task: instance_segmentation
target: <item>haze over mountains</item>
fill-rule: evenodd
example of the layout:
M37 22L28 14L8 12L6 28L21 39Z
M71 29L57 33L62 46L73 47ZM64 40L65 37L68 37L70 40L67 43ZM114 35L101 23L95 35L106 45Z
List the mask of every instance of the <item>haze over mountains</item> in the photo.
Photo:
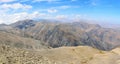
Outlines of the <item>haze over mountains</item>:
M120 31L115 29L109 28L104 28L97 24L92 24L84 22L74 22L70 23L66 22L61 22L45 20L41 20L39 21L27 19L28 20L21 20L17 22L8 25L4 24L1 24L0 27L0 56L0 63L4 64L23 64L21 63L28 64L28 63L35 64L100 64L103 62L106 64L119 64L120 56L119 52L120 40Z

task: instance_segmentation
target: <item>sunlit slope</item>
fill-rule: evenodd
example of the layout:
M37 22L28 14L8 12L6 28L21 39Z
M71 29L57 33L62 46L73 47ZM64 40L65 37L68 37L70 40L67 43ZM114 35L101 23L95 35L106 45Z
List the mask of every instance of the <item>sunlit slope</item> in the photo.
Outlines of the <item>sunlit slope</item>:
M44 49L49 48L47 46L43 45L41 41L36 40L29 38L21 37L14 34L4 32L0 31L0 44L1 44L5 45L3 44L8 45L12 47L15 47L25 49L31 49L38 50L36 49L40 50L38 49Z
M59 63L62 61L63 63L74 64L103 64L101 63L108 64L117 64L120 58L120 55L115 53L117 51L112 52L114 51L103 51L95 49L91 47L85 46L79 46L77 47L63 47L50 50L46 51L42 51L41 54L42 55L43 55L49 58L50 59L54 60Z
M95 49L91 47L86 46L70 47L63 47L52 49L41 50L37 51L33 51L21 49L19 49L12 47L4 45L1 45L0 48L0 63L3 64L23 64L21 63L27 64L31 63L32 64L103 64L101 63L108 64L119 64L120 62L120 54L118 54L119 50L115 50L115 49L111 51L103 51Z

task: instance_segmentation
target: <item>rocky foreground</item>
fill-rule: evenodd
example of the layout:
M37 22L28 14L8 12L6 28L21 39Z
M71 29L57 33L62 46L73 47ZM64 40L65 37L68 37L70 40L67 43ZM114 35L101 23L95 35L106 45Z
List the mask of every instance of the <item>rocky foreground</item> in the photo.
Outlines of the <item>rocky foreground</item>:
M21 49L8 46L4 45L0 45L0 64L104 64L102 63L107 64L120 64L120 48L117 48L111 51L103 51L95 49L91 47L86 46L70 47L63 47L52 49L46 49L38 51L34 51Z

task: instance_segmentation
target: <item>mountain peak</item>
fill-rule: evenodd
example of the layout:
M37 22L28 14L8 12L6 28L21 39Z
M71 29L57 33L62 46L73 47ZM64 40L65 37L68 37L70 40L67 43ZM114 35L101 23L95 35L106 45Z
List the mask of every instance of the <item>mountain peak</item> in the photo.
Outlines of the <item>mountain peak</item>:
M21 20L15 23L11 24L12 27L15 27L21 29L25 29L29 27L34 26L36 22L35 20L28 19L26 20Z

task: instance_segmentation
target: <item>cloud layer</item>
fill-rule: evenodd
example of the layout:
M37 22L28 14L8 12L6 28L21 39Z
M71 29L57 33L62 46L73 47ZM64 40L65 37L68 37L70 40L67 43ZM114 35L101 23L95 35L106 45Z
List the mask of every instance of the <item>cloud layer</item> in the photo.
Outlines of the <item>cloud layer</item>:
M26 12L22 12L22 13L8 14L4 14L0 15L0 23L4 23L8 24L13 23L19 20L30 19L40 18L48 15L42 13L36 12L30 13L30 14Z
M14 0L0 0L0 2L12 2L16 0Z
M16 3L12 4L4 4L0 6L0 8L5 9L28 9L32 8L32 6L24 4Z
M97 20L101 21L100 20L104 19L104 21L112 19L117 19L115 20L119 22L120 13L119 15L120 8L119 10L120 7L119 2L120 2L119 0L115 0L114 2L111 0L110 1L104 0L0 0L0 23L5 23L9 24L15 22L19 20L28 19L43 18L50 19L73 19L77 20L82 19L93 19Z

